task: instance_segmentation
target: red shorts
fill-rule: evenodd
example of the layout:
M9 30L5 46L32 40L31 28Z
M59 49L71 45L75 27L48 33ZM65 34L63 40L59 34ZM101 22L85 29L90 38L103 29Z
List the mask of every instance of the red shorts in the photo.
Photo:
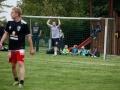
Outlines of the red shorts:
M13 52L13 50L9 52L9 62L11 63L15 63L16 64L18 62L23 63L24 61L24 50L14 50Z

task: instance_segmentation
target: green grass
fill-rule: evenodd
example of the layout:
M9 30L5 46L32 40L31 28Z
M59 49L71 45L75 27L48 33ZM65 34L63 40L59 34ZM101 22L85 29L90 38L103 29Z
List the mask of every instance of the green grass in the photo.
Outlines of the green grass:
M43 51L40 53L36 53L36 55L32 56L31 57L27 51L26 56L26 62L25 60L26 68L26 73L24 90L120 90L120 57L118 56L112 56L108 57L108 60L106 61L103 60L102 57L98 58L84 57L78 56L70 56L72 55L66 56L61 56L53 57L52 55L48 55ZM12 86L13 80L13 78L11 72L10 64L8 64L7 57L7 53L5 52L0 52L0 90L19 90L17 86Z

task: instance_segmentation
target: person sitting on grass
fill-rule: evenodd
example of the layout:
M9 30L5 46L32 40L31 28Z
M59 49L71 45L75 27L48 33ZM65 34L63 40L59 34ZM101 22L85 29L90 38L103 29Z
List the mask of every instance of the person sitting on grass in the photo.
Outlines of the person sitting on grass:
M80 55L84 56L88 56L89 54L89 50L85 49L85 47L83 45L79 51Z
M76 55L78 55L78 50L77 45L74 45L71 51L71 54L75 56Z
M91 50L90 53L91 57L100 57L100 51L99 53L98 48L94 47L96 48L93 48L92 52Z
M68 45L65 45L63 49L62 54L67 55L70 53L68 47Z

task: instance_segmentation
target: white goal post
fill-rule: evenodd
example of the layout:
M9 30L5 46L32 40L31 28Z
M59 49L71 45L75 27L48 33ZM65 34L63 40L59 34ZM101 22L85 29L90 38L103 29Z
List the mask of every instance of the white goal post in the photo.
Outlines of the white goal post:
M114 18L110 18L96 17L67 17L53 16L32 16L24 15L21 17L28 18L30 19L30 27L31 25L31 19L33 18L40 18L51 19L49 18L56 19L76 19L81 20L79 19L84 20L104 20L105 24L105 28L104 31L105 29L104 38L104 52L103 59L106 60L107 50L107 43L108 29L108 24L109 20L114 20ZM114 49L115 51L115 47L114 45ZM115 25L114 26L115 28Z

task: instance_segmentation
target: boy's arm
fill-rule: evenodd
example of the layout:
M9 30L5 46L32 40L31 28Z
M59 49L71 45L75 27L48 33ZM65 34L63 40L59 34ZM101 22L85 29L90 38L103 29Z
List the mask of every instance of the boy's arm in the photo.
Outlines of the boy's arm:
M7 37L8 36L8 32L5 31L5 32L2 37L0 41L0 44L2 44Z
M61 22L59 18L58 20L58 26L62 25L61 24Z
M64 38L64 32L62 37Z
M42 30L41 29L39 35L41 38L42 32Z
M34 50L33 45L31 34L29 34L28 33L27 38L29 45L30 49L29 47L30 53L32 56L34 54Z
M0 49L2 49L2 45L4 41L7 37L8 36L8 32L5 31L5 32L2 37L0 43Z
M51 19L48 19L47 24L50 28L51 27L50 20Z

